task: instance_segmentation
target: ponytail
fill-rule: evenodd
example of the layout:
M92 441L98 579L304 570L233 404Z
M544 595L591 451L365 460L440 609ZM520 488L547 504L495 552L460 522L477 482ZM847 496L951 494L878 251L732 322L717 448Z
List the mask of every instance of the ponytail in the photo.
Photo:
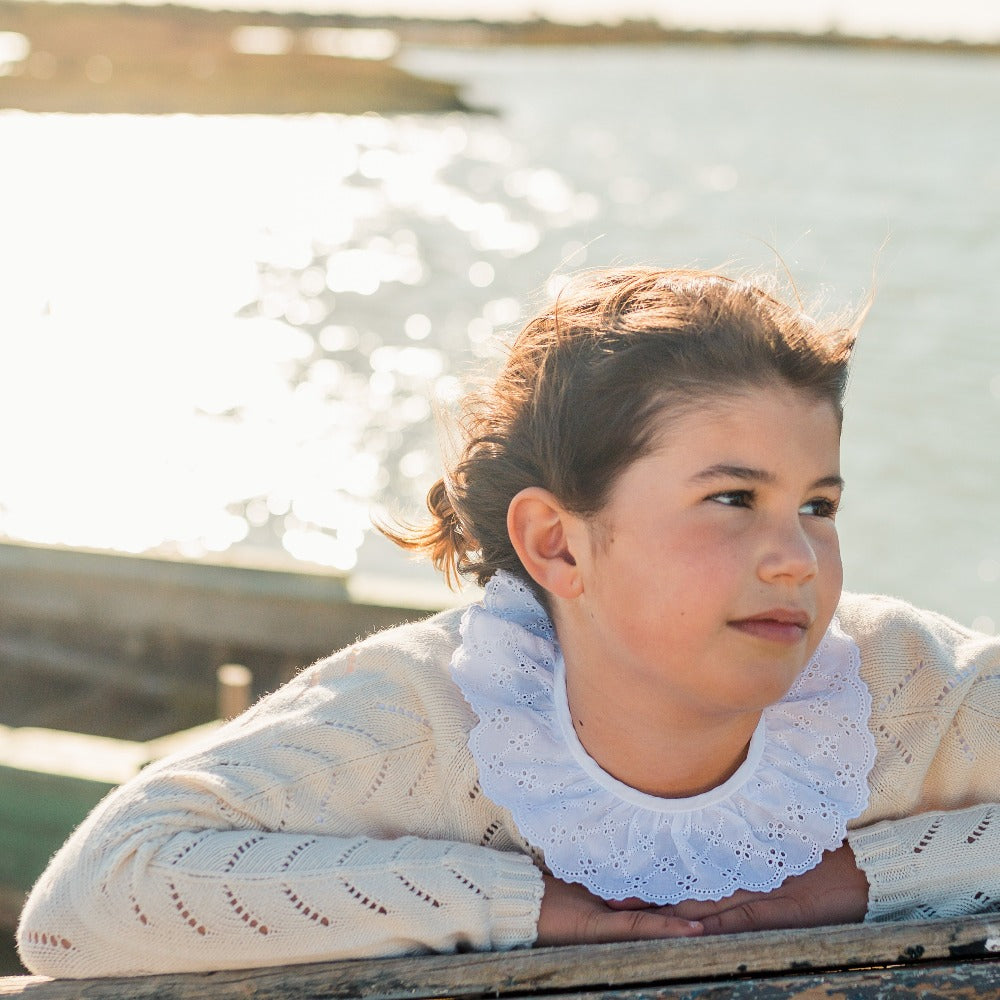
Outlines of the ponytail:
M469 538L452 503L445 480L441 478L432 485L427 495L426 504L431 517L431 523L419 527L401 526L398 530L384 521L376 522L376 528L394 543L410 552L430 558L435 569L442 573L448 586L456 590L460 582L460 576L470 568L469 554L477 547Z

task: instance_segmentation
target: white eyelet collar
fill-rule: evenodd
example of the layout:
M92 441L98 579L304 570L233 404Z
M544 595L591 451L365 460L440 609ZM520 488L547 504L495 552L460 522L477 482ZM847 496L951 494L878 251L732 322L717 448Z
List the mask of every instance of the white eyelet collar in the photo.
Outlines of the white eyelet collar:
M607 900L634 897L657 903L722 898L741 888L764 892L817 865L823 852L841 846L848 823L868 806L867 778L875 759L875 743L868 729L872 698L860 674L860 651L835 620L785 699L766 710L751 741L746 760L727 782L701 795L679 799L658 798L627 786L600 768L580 744L569 717L562 657L550 619L529 588L514 576L500 570L488 583L483 603L468 608L461 624L462 643L452 658L451 674L479 719L468 740L485 794L510 811L521 833L534 846L542 849L550 872L565 881L578 882Z

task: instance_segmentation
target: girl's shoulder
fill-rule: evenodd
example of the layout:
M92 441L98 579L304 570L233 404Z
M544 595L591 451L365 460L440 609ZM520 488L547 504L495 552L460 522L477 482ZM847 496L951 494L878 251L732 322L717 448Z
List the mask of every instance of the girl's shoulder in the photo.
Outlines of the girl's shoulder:
M405 748L436 745L444 758L464 749L464 736L472 724L470 711L447 671L458 640L463 609L455 609L376 633L312 664L215 732L211 739L188 754L184 767L202 771L234 773L235 766L251 767L264 787L312 781L311 775L371 759L375 750L380 758ZM178 762L170 758L146 770L151 774L176 767Z
M947 641L978 641L996 639L965 626L942 614L933 611L921 609L902 599L882 594L866 594L845 592L841 597L836 614L845 630L851 633L853 629L862 635L888 628L895 629L927 631L938 635Z
M939 613L920 609L903 600L886 595L843 594L837 613L840 626L857 644L860 650L862 675L871 689L877 708L880 696L885 697L902 687L915 685L936 701L943 693L1000 673L1000 637L985 635L966 627Z
M393 670L401 667L428 668L436 672L446 668L455 649L460 642L460 624L466 608L457 607L431 615L427 618L406 622L360 639L317 663L315 667L327 670L336 670L363 665L369 668Z
M326 724L333 717L345 725L368 716L382 717L392 713L399 718L424 719L431 723L464 716L468 708L449 675L450 660L460 641L460 625L464 608L454 608L414 622L405 623L361 639L300 671L296 676L256 704L236 722L244 731L282 723L297 728L310 723Z

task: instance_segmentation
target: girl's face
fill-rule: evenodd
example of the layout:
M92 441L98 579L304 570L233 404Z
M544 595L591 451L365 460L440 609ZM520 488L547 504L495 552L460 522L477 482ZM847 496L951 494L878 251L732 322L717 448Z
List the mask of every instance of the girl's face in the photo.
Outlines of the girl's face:
M661 447L625 469L600 515L578 523L573 551L583 593L560 608L557 620L566 656L571 702L575 679L586 684L581 668L615 700L625 696L641 711L679 712L687 722L729 715L753 716L783 697L817 646L833 616L842 587L842 569L834 517L841 494L838 420L831 403L819 402L786 386L711 401L695 412L665 420Z

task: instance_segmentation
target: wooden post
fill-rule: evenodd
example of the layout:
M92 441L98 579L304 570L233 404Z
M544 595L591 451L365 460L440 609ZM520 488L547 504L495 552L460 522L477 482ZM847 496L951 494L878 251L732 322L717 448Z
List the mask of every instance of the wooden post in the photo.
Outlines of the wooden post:
M219 667L217 671L217 709L219 718L226 721L240 714L249 707L252 699L252 688L253 676L251 671L243 665L228 663Z

